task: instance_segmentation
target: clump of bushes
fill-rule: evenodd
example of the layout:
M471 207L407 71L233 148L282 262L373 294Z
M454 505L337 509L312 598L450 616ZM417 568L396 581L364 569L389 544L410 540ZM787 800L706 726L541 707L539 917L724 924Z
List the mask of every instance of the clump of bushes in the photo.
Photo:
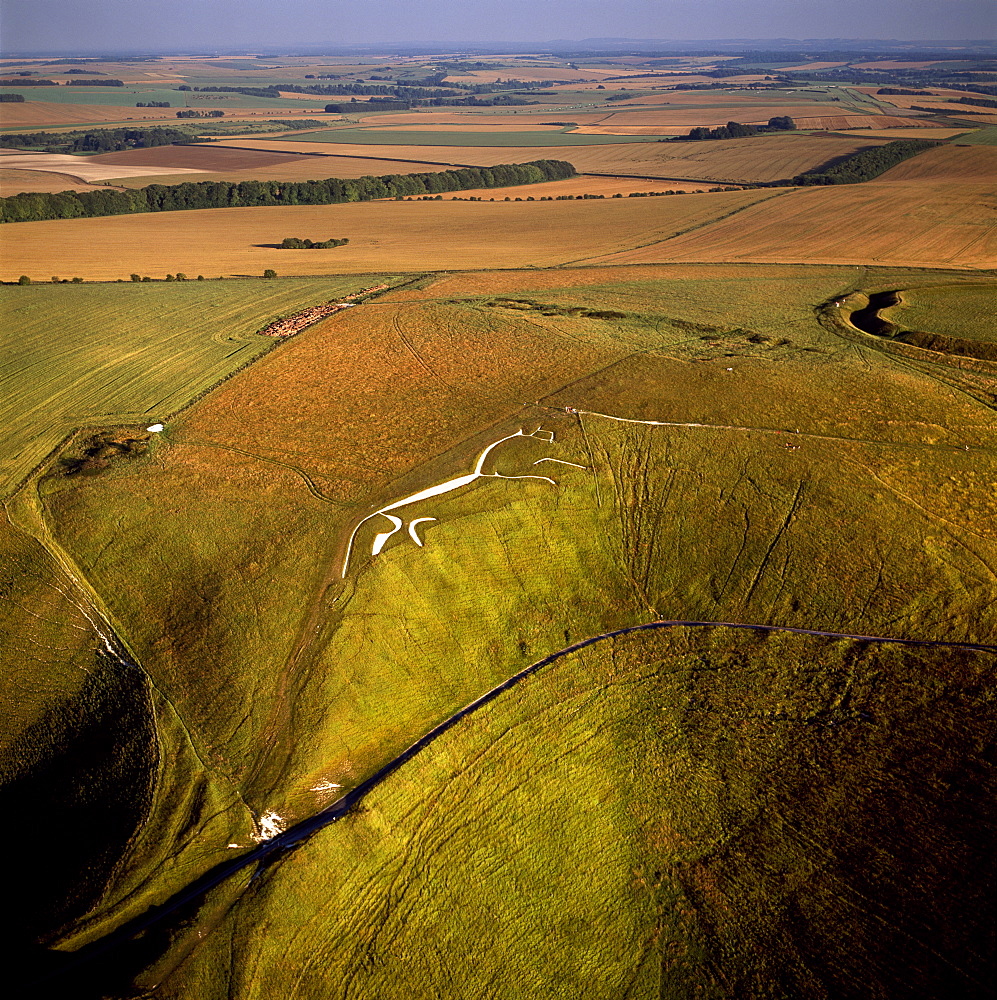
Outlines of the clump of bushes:
M278 248L283 249L323 249L332 248L348 244L350 239L337 239L333 238L323 241L315 241L293 237L285 237Z

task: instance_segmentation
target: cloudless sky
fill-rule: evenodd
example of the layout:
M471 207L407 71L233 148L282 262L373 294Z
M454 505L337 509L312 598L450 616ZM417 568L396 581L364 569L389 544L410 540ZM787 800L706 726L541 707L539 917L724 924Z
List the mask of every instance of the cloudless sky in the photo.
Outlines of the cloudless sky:
M682 40L868 38L911 40L988 39L997 36L997 4L992 0L671 0L349 0L31 0L0 0L0 45L4 51L77 51L225 49L243 48L269 51L298 46L439 42L542 42L556 39L615 38Z

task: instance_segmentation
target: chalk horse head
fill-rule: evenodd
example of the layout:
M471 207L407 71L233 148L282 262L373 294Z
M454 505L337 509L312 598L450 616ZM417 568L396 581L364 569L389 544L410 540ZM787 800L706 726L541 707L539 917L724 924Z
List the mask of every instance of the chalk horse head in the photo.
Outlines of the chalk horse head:
M407 526L408 534L417 546L424 546L417 529L420 524L438 520L430 515L411 518L406 514L405 509L422 502L460 489L479 479L490 478L509 480L534 479L557 485L554 479L538 474L505 475L496 471L485 473L483 468L491 452L504 443L519 438L530 438L550 445L554 444L554 432L538 427L531 431L518 430L487 445L478 455L472 470L468 473L435 485L391 503L366 516L356 524L349 538L342 566L342 578L346 577L356 536L362 526L372 519L381 518L390 523L391 527L376 534L371 549L371 556L378 556L390 538ZM534 467L546 461L583 468L583 466L553 458L542 458L533 463Z

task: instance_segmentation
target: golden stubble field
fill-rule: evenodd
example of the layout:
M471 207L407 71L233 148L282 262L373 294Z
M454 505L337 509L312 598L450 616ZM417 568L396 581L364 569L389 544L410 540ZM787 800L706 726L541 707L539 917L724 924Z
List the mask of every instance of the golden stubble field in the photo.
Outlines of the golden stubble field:
M24 273L35 280L68 273L92 280L117 280L134 272L160 277L180 270L191 276L259 275L269 267L281 274L361 273L387 268L398 271L453 270L560 265L655 244L679 232L707 224L727 214L778 195L772 191L755 190L655 198L552 202L374 202L337 205L219 209L7 224L1 274L9 281ZM281 250L268 247L289 236L314 239L349 238L350 245L327 250Z
M694 261L814 262L976 268L997 266L997 199L990 184L976 178L954 183L939 163L934 179L874 181L859 185L743 191L653 198L547 202L379 202L326 206L226 209L9 224L1 274L10 281L22 274L44 281L51 274L77 274L89 280L116 280L134 272L159 277L177 270L208 277L261 274L268 267L282 274L358 273L378 270L421 271L560 266L584 263L630 264ZM315 239L349 238L350 245L324 251L286 251L270 247L287 236ZM526 198L528 187L511 190Z
M949 144L929 150L894 167L880 177L879 181L935 181L980 183L993 180L997 175L997 147L982 145L961 146Z
M792 189L771 203L748 208L740 214L665 242L601 257L598 263L649 263L671 261L745 261L799 263L818 261L826 263L985 268L997 266L997 198L992 185L979 183L939 181L880 181L820 188Z
M578 172L654 178L692 178L707 181L757 183L795 176L832 159L847 155L865 147L886 142L884 138L796 135L774 135L713 142L594 143L590 145L547 147L464 147L421 145L374 145L304 142L275 139L226 140L227 147L265 151L272 154L293 152L323 155L337 154L329 160L335 171L328 176L356 176L342 171L353 169L351 158L376 165L372 173L402 172L375 159L389 155L417 164L412 170L432 169L422 163L449 165L488 166L503 163L527 162L541 158L569 160Z
M132 106L122 106L29 101L22 103L3 104L2 124L4 128L31 127L42 129L57 126L67 126L79 123L128 122L162 122L176 119L176 109L151 108L138 108Z

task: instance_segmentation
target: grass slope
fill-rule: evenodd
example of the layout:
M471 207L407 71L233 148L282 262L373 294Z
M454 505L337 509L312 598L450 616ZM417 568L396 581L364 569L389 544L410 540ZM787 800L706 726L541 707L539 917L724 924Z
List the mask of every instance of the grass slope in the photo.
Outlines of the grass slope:
M120 423L148 424L174 411L236 369L273 346L273 341L252 335L276 317L363 287L363 278L328 278L269 282L191 282L90 286L32 286L1 289L0 296L9 325L11 346L0 368L0 381L6 386L0 416L6 429L0 460L0 495L9 495L10 490L70 432L81 425Z
M169 895L184 876L227 855L226 840L248 847L247 817L301 818L361 779L443 717L513 671L580 637L662 616L752 621L916 637L993 642L994 493L993 410L977 398L977 375L941 364L913 365L820 326L813 308L867 279L855 268L679 267L450 276L335 317L252 367L180 417L151 453L87 479L51 478L40 484L48 525L108 610L176 722L157 729L165 763L140 845L68 943L80 942ZM993 832L981 759L985 656L924 654L784 636L768 638L717 633L632 640L586 652L537 677L401 773L354 818L328 830L251 888L226 918L212 902L191 935L221 923L198 947L184 929L143 982L165 981L167 997L432 995L474 984L473 993L576 995L850 996L935 995L944 987L972 997L981 974L977 925L953 931L950 914L978 912L977 860ZM485 443L542 424L555 439L517 438L496 451L484 471L549 475L555 482L489 479L417 506L425 547L399 532L376 557L370 547L388 523L363 525L347 578L340 576L346 538L362 518L387 503L466 472ZM937 275L882 271L876 278L908 288L938 282ZM697 426L653 426L599 417L597 413ZM187 861L179 870L165 860L180 846ZM190 834L217 814L215 830Z
M746 642L719 631L621 642L568 659L448 737L368 799L357 814L329 829L256 882L200 949L159 988L164 997L324 998L473 996L579 998L786 997L984 996L985 960L956 941L985 942L985 885L957 886L936 869L937 858L959 854L958 868L984 867L989 833L973 826L974 809L989 816L984 698L989 657L934 655L779 637ZM950 785L952 771L983 780ZM944 798L927 791L939 782L952 788Z
M885 311L886 318L906 329L926 331L947 336L992 342L997 340L997 288L990 286L967 288L959 286L940 286L933 288L921 288L903 292L901 305Z

